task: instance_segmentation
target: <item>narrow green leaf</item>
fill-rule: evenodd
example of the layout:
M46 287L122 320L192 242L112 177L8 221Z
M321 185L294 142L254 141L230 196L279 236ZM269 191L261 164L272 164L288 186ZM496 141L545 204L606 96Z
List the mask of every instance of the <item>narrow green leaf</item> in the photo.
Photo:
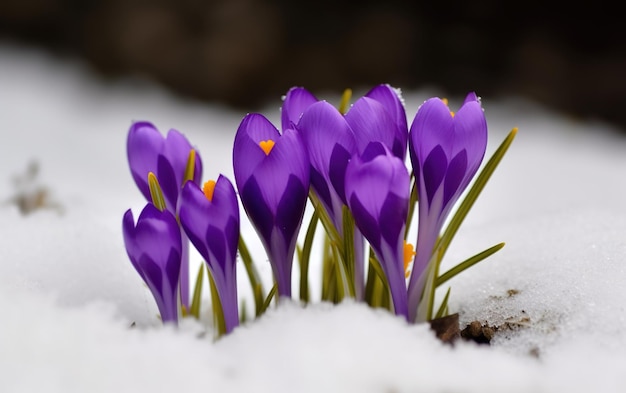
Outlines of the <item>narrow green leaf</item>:
M277 283L275 283L270 290L266 298L263 303L262 308L262 313L265 312L270 305L272 300L274 297L277 291Z
M355 265L354 242L354 232L355 224L354 219L348 207L344 205L342 210L343 230L343 256L342 260L345 273L347 292L351 298L355 298L356 294L355 283Z
M375 280L377 278L377 274L374 269L371 263L368 263L368 269L367 278L365 286L364 301L371 306L374 307L373 303L373 299Z
M242 325L246 323L247 319L247 303L244 298L243 300L242 298L241 305L240 320L240 324Z
M309 290L308 275L310 258L313 241L319 218L318 210L315 210L309 223L305 237L300 259L300 298L304 303L308 303L310 301L309 296Z
M440 248L443 256L447 250L452 239L455 235L464 219L493 173L510 146L517 133L517 128L514 128L508 135L494 153L478 176L447 227L439 241L435 249Z
M352 95L352 90L348 88L346 89L345 89L342 95L340 103L338 109L341 114L345 114L348 110L350 103L350 102Z
M196 279L189 314L193 316L198 320L200 315L201 301L201 297L203 284L204 270L204 262L200 264L200 265Z
M333 289L336 285L335 275L335 270L334 265L335 261L332 256L332 252L331 241L327 233L324 239L323 247L322 272L322 301L331 301L331 294L334 293Z
M255 267L246 244L242 236L239 237L238 246L239 252L248 276L253 292L255 303L255 312L257 317L261 315L262 313L264 299L263 294L263 289L260 277Z
M498 251L504 247L505 243L499 243L475 255L460 263L443 274L439 276L436 280L436 286L440 286L458 274L462 272L472 266L485 259Z
M412 223L418 199L417 188L417 180L412 169L410 176L412 183L409 202L409 206L404 235L404 240L406 240L410 229L412 227Z
M344 263L341 263L340 260L339 252L336 247L332 247L334 263L336 283L334 303L338 303L345 298L349 292L348 288L349 286Z
M161 211L164 211L166 208L166 203L164 199L161 187L156 176L153 172L148 172L148 181L151 198L154 205L156 207Z
M223 336L226 332L226 328L223 310L217 289L213 278L211 273L209 269L207 269L209 279L212 304L214 326L217 333L217 338Z
M440 318L446 315L447 315L448 303L449 297L451 290L449 286L448 289L436 314L435 318Z
M318 214L324 228L331 242L338 247L341 247L342 243L342 238L341 236L335 227L332 220L328 214L328 213L314 191L310 190L309 193L309 197L313 206L315 210Z
M371 248L370 247L369 266L368 270L372 276L372 295L371 306L376 308L377 307L384 308L391 311L391 301L388 282L385 273Z
M185 176L183 181L183 185L188 181L193 181L195 176L195 167L196 153L195 149L191 149L189 153L188 158L186 165L185 172Z

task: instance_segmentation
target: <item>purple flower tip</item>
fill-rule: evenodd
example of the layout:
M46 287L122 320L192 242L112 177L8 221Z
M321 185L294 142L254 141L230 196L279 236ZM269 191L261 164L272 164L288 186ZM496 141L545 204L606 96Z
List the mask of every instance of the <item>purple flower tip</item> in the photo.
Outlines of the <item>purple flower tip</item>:
M123 237L129 259L152 293L154 297L162 319L164 323L170 322L177 323L178 319L178 286L180 274L182 248L181 233L177 222L172 213L167 210L161 211L149 202L141 212L136 224L130 209L123 215Z

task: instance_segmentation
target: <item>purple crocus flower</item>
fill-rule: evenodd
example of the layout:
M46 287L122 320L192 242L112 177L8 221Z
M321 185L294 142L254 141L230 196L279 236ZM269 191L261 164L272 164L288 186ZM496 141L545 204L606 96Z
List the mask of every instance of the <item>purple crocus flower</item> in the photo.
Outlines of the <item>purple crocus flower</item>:
M307 107L297 126L303 138L310 160L310 167L311 185L322 206L332 221L335 228L339 234L343 235L343 214L342 209L345 203L345 188L344 184L346 167L351 157L357 150L356 136L344 117L336 108L327 102L321 101ZM362 299L364 295L364 251L365 247L362 234L355 230L354 235L354 285L356 299Z
M404 162L408 135L404 106L396 90L385 83L372 88L365 96L358 99L344 116L333 106L326 102L319 102L309 106L304 112L297 126L301 132L311 160L311 185L338 232L343 234L342 206L347 203L345 195L345 172L348 162L353 155L362 152L370 142L377 141L382 143ZM362 234L358 230L354 232L355 267L355 289L357 300L364 296L364 242Z
M367 94L356 101L345 115L346 120L357 137L357 142L360 153L371 141L380 141L395 155L404 161L406 157L408 134L406 114L404 106L397 91L388 84L381 84L371 89Z
M205 184L202 190L193 182L186 182L181 195L181 204L179 214L181 225L192 243L205 260L213 278L221 302L227 333L231 332L239 323L236 274L236 259L239 236L239 209L236 193L230 181L221 174L216 182L210 181Z
M127 155L132 176L139 189L147 200L151 200L148 182L148 173L153 172L156 176L162 189L168 210L176 215L178 198L183 185L188 158L191 150L195 150L184 135L175 129L170 129L165 138L151 122L140 121L132 124L127 137ZM196 153L194 176L193 182L199 184L202 177L202 163L200 156Z
M418 186L419 210L418 233L414 264L409 284L409 308L411 320L423 320L424 316L417 311L425 284L428 267L437 239L445 221L453 206L468 185L480 166L486 150L487 140L487 128L486 119L478 97L473 92L468 94L462 106L456 114L452 113L447 104L439 98L432 98L424 102L418 110L411 127L409 144L410 156Z
M178 290L182 252L181 235L177 220L169 210L160 211L152 203L148 203L141 212L136 224L130 209L123 215L123 234L125 246L131 262L152 293L156 301L163 323L172 323L177 324L179 315L178 306Z
M303 87L292 87L285 96L281 110L281 126L283 130L290 129L294 129L298 123L304 111L310 106L318 101L318 100L313 94Z
M309 158L299 133L293 129L285 129L282 136L268 119L260 114L252 113L244 117L237 131L234 142L233 156L234 176L243 207L259 235L270 260L280 296L291 297L291 276L293 259L297 238L307 201L309 186Z
M159 181L165 200L167 209L176 215L178 210L178 199L184 182L187 163L191 150L195 150L184 135L175 129L170 129L165 138L152 123L144 121L132 123L127 138L127 156L132 176L139 189L147 200L151 202L151 197L148 184L148 173L153 172ZM183 253L181 269L181 280L180 287L182 303L185 307L189 307L189 268L188 241L183 233ZM195 166L193 180L198 185L202 176L202 162L199 154L195 154Z
M395 313L408 319L407 294L404 267L404 234L408 209L410 186L409 174L404 162L389 151L385 145L379 142L371 142L360 156L355 154L346 168L345 185L347 201L357 226L373 248L387 278Z

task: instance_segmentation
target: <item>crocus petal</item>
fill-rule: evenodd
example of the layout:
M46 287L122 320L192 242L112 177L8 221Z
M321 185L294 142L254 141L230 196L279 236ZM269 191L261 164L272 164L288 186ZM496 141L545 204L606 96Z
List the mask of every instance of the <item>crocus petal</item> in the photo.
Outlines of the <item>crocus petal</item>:
M467 150L468 172L473 177L483 159L485 154L488 136L488 131L485 114L478 99L471 99L476 97L474 93L469 93L465 103L459 110L454 117L455 129L455 146L456 144L455 154L462 149Z
M382 104L387 110L396 123L398 130L398 137L400 142L406 146L408 135L408 128L407 123L406 110L401 97L399 89L394 88L387 84L381 84L371 89L365 96L376 100Z
M174 171L176 183L180 189L183 185L184 177L190 151L194 148L183 134L174 129L169 129L163 148L162 154L166 157ZM194 181L198 184L202 176L202 162L199 154L196 154L195 162Z
M327 187L321 187L321 178L317 175L312 183L315 191L322 199L325 208L333 220L336 227L341 229L341 207L345 201L345 195L344 179L346 166L356 148L356 140L352 130L341 113L333 106L327 102L321 101L312 105L304 112L298 125L298 129L302 137L309 156L312 169L324 179Z
M280 296L291 296L291 268L297 235L304 214L310 181L310 170L309 157L298 131L286 128L281 136L273 125L261 114L249 114L243 119L235 137L235 143L233 151L233 160L235 179L243 206L254 227L260 236L270 260L275 277L278 283L278 292ZM274 141L273 147L267 152L260 147L260 143L267 140Z
M236 134L233 146L233 165L235 178L237 185L246 183L260 164L266 159L266 155L259 145L261 141L273 140L275 143L281 136L279 132L269 120L260 114L253 113L245 116L240 124Z
M419 107L411 127L409 138L412 162L414 169L419 168L421 164L436 146L442 146L444 152L448 153L454 140L454 120L447 105L440 98L432 98L427 100Z
M487 142L487 126L483 110L475 93L469 93L460 109L453 115L447 105L442 101L436 98L429 99L419 108L412 125L409 140L411 159L418 183L419 209L418 235L416 249L416 254L409 284L409 312L411 321L425 316L418 314L418 307L426 281L425 276L437 238L451 209L475 174L484 156Z
M216 182L211 200L207 199L204 193L195 183L187 182L184 187L181 196L180 217L181 224L192 243L205 260L214 280L223 308L227 332L231 331L238 323L238 310L236 274L236 254L239 237L239 212L236 194L231 182L221 174Z
M127 138L127 156L132 176L139 189L146 199L150 202L151 198L148 183L148 173L151 171L156 173L157 163L157 158L163 148L164 141L163 137L152 123L142 121L133 123L130 128Z
M135 226L130 210L125 213L122 226L125 245L130 260L133 265L152 292L160 312L163 322L177 322L178 314L178 308L177 304L182 252L181 234L176 219L169 210L161 211L149 202L141 213Z
M358 147L361 153L368 143L375 141L379 141L389 148L395 155L404 160L406 153L406 135L403 143L397 140L400 133L397 123L388 112L384 105L374 99L367 97L361 97L356 101L345 115L346 120L356 136Z
M318 101L318 100L313 94L303 87L293 87L287 92L281 110L281 126L283 130L294 128L298 123L304 111L311 105Z
M408 318L407 303L407 297L403 266L403 241L408 209L409 193L409 174L403 161L394 155L380 142L372 142L365 150L363 155L353 157L346 170L346 197L357 227L370 243L379 259L387 277L394 304L395 312Z

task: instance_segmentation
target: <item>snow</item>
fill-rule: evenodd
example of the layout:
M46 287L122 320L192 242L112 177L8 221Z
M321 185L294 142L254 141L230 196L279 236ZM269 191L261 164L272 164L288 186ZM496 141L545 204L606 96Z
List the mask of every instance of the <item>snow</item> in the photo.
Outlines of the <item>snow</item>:
M230 150L235 130L244 114L217 104L209 105L180 98L144 80L113 82L99 79L83 64L55 58L41 51L4 44L0 48L0 192L0 234L0 392L172 392L214 391L219 392L518 392L617 392L626 391L626 269L626 218L624 214L626 147L624 133L601 122L568 117L515 97L498 101L482 97L490 129L489 156L513 126L520 129L515 141L460 229L444 261L444 269L502 240L507 245L498 253L451 280L451 312L459 312L462 325L476 320L498 326L507 323L512 329L500 329L489 347L461 341L452 346L441 343L425 325L410 325L384 311L348 301L336 306L315 301L306 307L295 301L282 303L215 342L209 321L185 320L178 330L159 325L153 300L126 257L121 234L121 217L128 207L138 212L145 203L131 179L125 155L126 134L132 120L150 120L163 131L177 127L198 147L205 163L204 179L232 174ZM18 192L14 177L24 174L33 161L40 166L34 182L20 187L45 187L44 208L23 216L12 201ZM244 225L244 234L252 245L262 277L269 284L271 271L249 225ZM436 90L403 91L410 120L423 99L443 93ZM280 97L262 112L277 122ZM244 274L240 274L241 297L249 296Z

